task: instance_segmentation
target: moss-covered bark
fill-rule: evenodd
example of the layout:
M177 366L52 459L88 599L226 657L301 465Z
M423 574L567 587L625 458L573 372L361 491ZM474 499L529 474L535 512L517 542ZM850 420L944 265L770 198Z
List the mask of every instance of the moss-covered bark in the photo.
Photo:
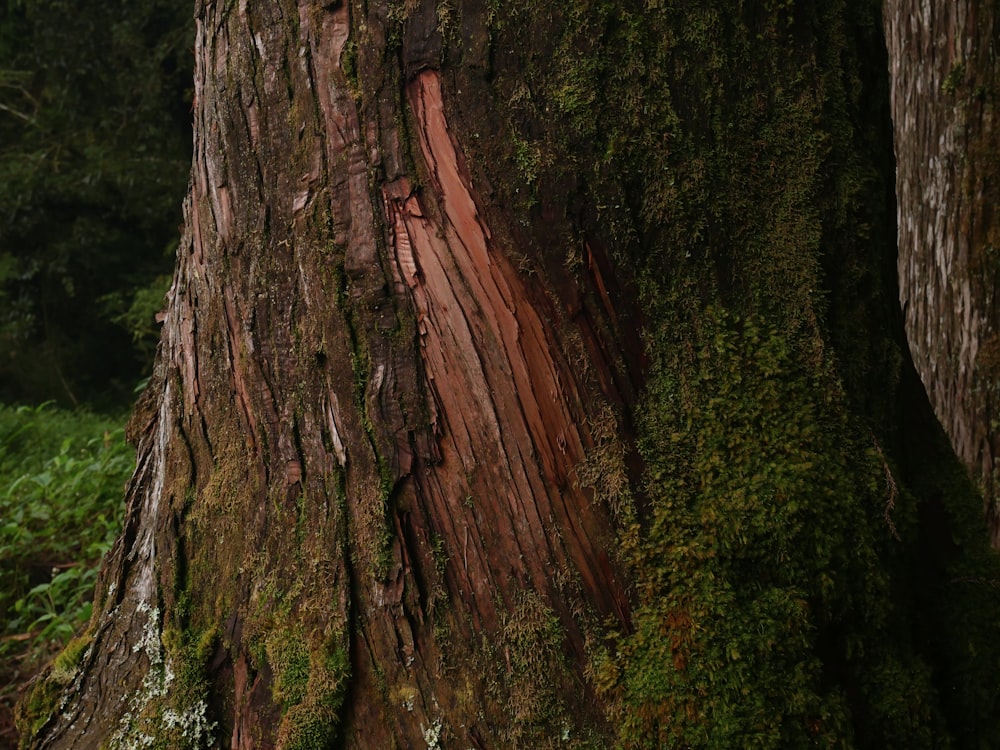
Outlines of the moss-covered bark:
M199 7L197 154L188 219L155 381L134 422L141 464L130 490L130 524L109 564L93 645L51 719L31 722L28 747L97 747L121 728L127 708L107 669L132 693L158 673L163 701L146 705L137 731L174 730L173 716L203 717L222 747L627 747L966 746L997 736L996 561L988 552L975 496L940 436L906 354L894 286L887 73L878 2L659 3L409 2L295 5L291 0L262 7ZM200 676L184 694L171 691L166 665L185 662Z
M582 241L609 247L618 269L629 269L645 311L644 341L649 367L636 430L644 468L634 491L640 502L634 521L619 530L638 592L630 625L594 651L593 670L623 746L935 746L951 736L960 747L993 737L997 690L989 676L999 655L987 644L998 606L991 582L998 571L975 513L976 497L933 423L908 358L895 299L893 194L887 72L879 3L754 3L645 4L644 9L594 1L557 9L516 3L494 24L492 80L502 137L482 148L475 132L468 140L488 164L506 159L506 176L490 177L528 222L557 211ZM578 216L559 209L583 205Z

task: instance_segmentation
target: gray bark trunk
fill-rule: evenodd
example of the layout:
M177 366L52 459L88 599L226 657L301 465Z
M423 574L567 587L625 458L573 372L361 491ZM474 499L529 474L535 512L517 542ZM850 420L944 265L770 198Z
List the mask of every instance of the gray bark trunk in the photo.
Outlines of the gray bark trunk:
M889 0L885 8L886 37L890 60L897 174L900 299L904 310L910 350L937 415L958 454L983 489L995 545L1000 544L997 461L1000 438L996 428L1000 345L996 296L1000 268L996 257L1000 231L994 207L1000 194L996 164L1000 135L995 108L997 92L996 15L992 4L973 0Z

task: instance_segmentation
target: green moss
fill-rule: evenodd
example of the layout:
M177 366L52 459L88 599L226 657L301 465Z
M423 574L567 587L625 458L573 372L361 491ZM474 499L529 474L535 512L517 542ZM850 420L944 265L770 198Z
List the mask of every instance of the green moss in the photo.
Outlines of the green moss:
M1000 668L1000 652L988 632L998 619L997 559L988 553L978 501L939 434L906 359L895 297L891 143L887 138L888 92L879 2L868 0L669 3L589 0L558 7L519 0L496 9L491 31L498 57L493 83L504 137L474 141L483 167L520 224L538 227L538 212L521 198L535 185L575 184L571 196L549 195L553 205L588 205L596 218L572 229L597 236L640 290L649 373L637 415L643 470L633 517L621 512L621 544L638 584L631 631L610 634L593 650L592 681L608 704L620 747L919 747L978 744L999 734L1000 694L988 671ZM597 446L578 469L581 481L610 496L594 467L619 455L610 442Z
M84 634L71 639L55 659L52 666L51 679L61 685L68 685L75 676L83 657L93 640L92 632L88 631Z
M664 341L681 337L689 345L658 363L650 381L642 429L642 451L648 467L645 491L652 505L648 525L633 529L628 552L638 576L639 602L634 614L635 632L617 641L618 671L604 685L605 694L617 701L623 746L764 747L837 746L860 731L847 692L858 690L885 730L864 729L909 747L927 746L942 724L940 713L926 697L935 695L930 673L917 656L907 628L896 616L888 572L882 559L891 536L882 514L881 465L845 420L833 386L796 359L787 336L752 321L739 321L706 309L694 328L660 333ZM876 710L889 705L906 708L905 723ZM846 642L830 643L828 633L845 633Z
M966 75L966 66L965 62L958 62L953 65L941 85L942 92L946 94L954 94L965 81Z
M301 631L289 630L276 630L269 635L265 642L267 662L271 665L274 675L272 690L275 700L278 704L286 707L300 703L305 696L310 672L310 659L304 635Z
M584 738L578 729L579 723L566 704L563 691L572 682L563 655L566 632L558 616L535 592L526 591L521 593L503 618L495 647L486 649L486 657L492 668L501 667L490 690L502 703L504 713L500 729L500 739L506 746L541 747L567 746L580 748Z
M26 748L30 746L31 741L56 710L64 690L75 678L82 660L93 639L92 633L89 631L70 640L65 647L56 657L51 666L31 683L26 697L19 701L15 711L15 722L21 738L20 747Z
M347 675L345 614L338 610L337 579L346 532L343 499L343 475L334 467L328 475L304 474L301 489L293 495L279 482L262 491L251 477L254 466L238 453L221 455L190 511L185 549L193 562L178 582L172 601L163 638L166 650L174 653L176 643L191 643L190 650L208 654L225 647L234 662L246 653L253 671L270 676L271 698L280 720L269 732L276 733L283 747L328 747L336 738ZM240 641L221 643L216 639L207 644L195 634L233 620L238 617ZM261 543L254 526L247 527L247 517L261 519L245 509L256 508L265 515L270 534ZM256 571L253 587L246 593L239 586L219 585L218 581L237 581L249 571ZM305 389L296 395L305 401L311 397ZM177 708L177 721L186 716Z
M31 741L47 722L57 708L59 699L63 687L43 673L30 686L26 697L19 701L15 709L15 725L21 738L19 747L23 750L31 747Z
M587 451L585 458L576 468L577 480L581 486L592 489L596 500L605 504L611 511L616 522L621 526L627 526L635 522L635 505L630 485L626 463L626 449L621 438L622 432L617 417L608 405L589 426L596 445Z
M514 150L514 156L517 167L524 181L529 185L533 185L537 180L541 157L540 151L534 146L526 140L515 135L513 140Z
M289 750L316 750L327 747L336 737L340 721L339 710L343 702L349 675L349 662L345 651L335 645L312 643L300 629L278 627L266 637L266 656L274 674L272 692L276 702L283 710L278 732L278 745Z
M352 36L345 44L342 50L340 62L341 68L348 82L352 96L357 104L361 102L361 90L358 69L358 48L356 39Z
M215 631L180 630L173 624L162 625L160 610L143 604L136 611L146 618L137 649L148 662L148 668L140 687L129 696L124 710L120 713L118 726L106 743L110 750L140 746L161 750L201 750L214 744L216 725L209 714L207 668L217 640Z

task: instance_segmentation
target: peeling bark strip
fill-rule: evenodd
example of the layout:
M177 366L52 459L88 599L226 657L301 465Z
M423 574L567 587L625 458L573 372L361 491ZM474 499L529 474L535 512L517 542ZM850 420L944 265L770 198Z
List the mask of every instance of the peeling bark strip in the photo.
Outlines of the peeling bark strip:
M549 585L547 569L530 570L531 550L551 548L559 564L566 564L548 528L554 519L568 525L574 541L568 547L581 557L575 564L587 582L587 593L603 597L617 589L584 527L597 522L586 498L571 490L571 476L590 440L580 393L564 362L557 362L558 349L509 261L490 246L491 233L481 220L473 190L445 121L438 74L428 69L408 85L407 92L417 121L420 145L441 210L438 223L426 217L416 196L390 198L388 205L398 227L395 245L401 276L408 265L420 270L413 287L421 333L421 351L443 425L442 453L445 463L453 455L459 463L450 487L440 484L432 491L442 502L462 500L465 488L500 497L499 517L472 518L472 537L478 545L501 529L512 529L515 535L503 534L495 541L515 545L502 559L509 560L509 569L501 572L542 591ZM463 587L488 603L491 593L507 588L495 575L482 576L478 565L465 571ZM460 518L459 508L443 506L433 517ZM608 599L601 610L613 612L617 603ZM485 477L466 485L462 477ZM409 195L405 180L394 184Z
M995 547L1000 543L1000 516L997 512L998 484L996 460L1000 453L1000 437L995 428L1000 367L1000 317L995 298L1000 269L995 258L1000 242L994 207L1000 193L996 163L1000 134L993 103L996 95L997 67L994 57L997 32L992 4L972 0L889 0L884 13L892 79L892 102L897 170L900 299L904 310L910 349L935 410L957 452L984 489L989 506Z
M596 414L585 407L580 383L560 354L550 326L545 326L524 281L492 243L492 231L483 221L476 193L446 121L438 72L426 68L405 87L429 183L419 192L405 175L381 186L397 291L413 301L421 359L430 397L429 426L437 441L433 457L417 459L397 498L393 563L387 583L374 586L374 604L389 616L367 621L365 643L357 645L402 700L408 715L422 705L427 717L420 728L443 726L459 741L487 747L506 710L488 686L510 678L495 658L462 645L504 629L506 613L516 609L526 592L536 592L561 618L573 663L585 664L582 622L574 618L571 600L586 601L602 615L626 619L627 602L605 551L610 539L608 515L575 483L573 473L594 441L589 426ZM358 700L349 707L348 734L363 747L391 743L391 734L374 741L374 727L396 724L400 737L406 728L393 707ZM448 611L439 612L434 591L421 603L412 594L427 589L420 579L434 563L426 553L433 546L447 559L441 584L447 592ZM463 671L477 663L483 675L465 674L465 689L427 679L435 664ZM429 629L435 621L454 631L451 642L441 643ZM377 679L366 664L357 664L361 686ZM450 704L459 710L451 720L443 707ZM466 724L478 712L485 716L483 723ZM578 697L581 679L577 676L572 694Z
M599 705L576 706L587 692L585 640L607 616L627 622L628 601L607 552L614 538L608 509L577 481L576 471L596 444L621 433L610 405L628 402L610 386L608 362L595 362L599 377L568 361L561 344L572 333L585 353L605 351L593 330L616 330L605 273L594 270L596 310L578 324L541 282L518 273L501 248L515 244L503 229L490 226L450 125L436 61L437 18L433 1L412 8L399 61L387 52L394 22L382 6L285 0L269 3L197 4L194 162L181 243L153 379L132 423L140 460L128 492L127 529L107 561L88 654L32 748L126 747L152 736L169 745L190 741L177 717L198 718L199 743L211 732L221 747L262 749L299 747L305 741L374 748L431 746L431 738L463 747L499 747L555 721L578 737L605 721ZM350 40L360 83L343 70ZM404 153L421 165L423 180L405 170ZM399 127L411 120L413 143Z

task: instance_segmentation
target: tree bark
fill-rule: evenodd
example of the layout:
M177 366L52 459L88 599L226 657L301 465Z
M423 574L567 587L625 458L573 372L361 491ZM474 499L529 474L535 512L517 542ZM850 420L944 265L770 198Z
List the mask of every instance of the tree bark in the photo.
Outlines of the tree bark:
M984 492L994 547L1000 544L996 463L998 452L996 385L1000 371L999 319L995 298L999 278L996 251L998 239L996 155L1000 146L1000 129L996 119L997 69L994 47L998 35L993 4L968 0L953 2L920 2L892 0L885 5L886 31L892 74L892 98L897 173L900 299L905 313L910 350L937 414L958 454Z
M153 379L129 426L139 450L124 532L105 564L92 626L21 704L25 747L431 748L703 746L711 736L760 736L762 745L861 743L987 731L998 699L981 677L996 651L976 628L993 615L996 596L971 615L956 570L977 581L994 574L961 510L970 493L952 475L901 354L885 210L884 59L875 4L676 4L377 2L197 3L195 154L182 238ZM916 694L920 715L896 709Z
M609 512L578 477L589 455L606 457L602 471L623 473L627 429L619 422L633 388L620 343L632 318L595 248L588 248L587 283L562 299L510 261L514 241L483 205L446 119L438 60L440 41L433 2L411 10L399 58L388 51L386 6L281 2L201 5L197 17L195 162L174 283L169 294L155 379L131 422L140 465L129 489L129 518L101 585L102 609L70 708L52 719L38 747L94 748L161 732L149 710L166 696L187 721L205 709L204 698L175 683L179 658L159 646L193 631L210 639L211 683L199 689L220 698L218 736L232 748L294 747L337 726L351 747L434 746L433 737L480 748L524 741L550 711L575 735L604 721L591 700L581 706L584 619L627 621L628 600L613 549ZM312 671L308 684L287 696L296 658ZM360 82L344 73L345 56L357 54Z

